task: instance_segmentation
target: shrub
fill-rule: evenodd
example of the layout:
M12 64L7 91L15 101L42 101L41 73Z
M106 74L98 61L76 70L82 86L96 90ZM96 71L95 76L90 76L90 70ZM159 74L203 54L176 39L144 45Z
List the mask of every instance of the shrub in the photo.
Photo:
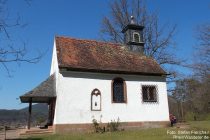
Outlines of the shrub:
M111 132L115 131L119 131L120 121L119 117L116 122L115 120L112 121L111 119L111 122L107 124L107 127L108 131L112 131Z
M184 117L186 121L194 121L194 117L195 115L197 120L197 115L195 113L191 112L187 112Z
M205 120L208 120L206 121L210 120L210 113L208 113L205 118Z
M45 118L41 116L36 119L37 125L40 125L45 122Z
M185 115L185 120L188 121L199 121L210 120L210 113L199 113L187 112Z
M103 133L105 130L105 128L102 128L99 124L96 119L94 119L92 120L94 128L94 129L96 133Z

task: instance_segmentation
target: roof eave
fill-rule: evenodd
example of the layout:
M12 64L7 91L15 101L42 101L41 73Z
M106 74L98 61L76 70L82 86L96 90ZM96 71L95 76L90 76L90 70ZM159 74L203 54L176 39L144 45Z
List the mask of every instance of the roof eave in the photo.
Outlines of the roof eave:
M144 26L140 25L133 24L129 24L127 25L123 28L121 32L124 33L128 28L133 29L144 29Z
M71 71L86 72L102 73L120 74L136 75L154 76L165 76L168 74L166 73L165 72L165 71L161 73L144 72L128 71L114 70L94 69L81 68L77 68L66 66L59 66L59 69L61 73L67 71Z
M55 97L57 96L53 97L37 97L39 96L35 97L26 96L22 95L24 96L20 96L21 103L31 103L29 102L36 103L49 103L51 99L57 98Z
M54 98L56 97L55 80L55 74L52 74L52 75L48 77L45 81L41 82L40 84L30 91L25 93L25 94L20 96L20 99L22 103L28 102L32 99L34 99L36 103L42 102L45 101L47 102L50 98Z

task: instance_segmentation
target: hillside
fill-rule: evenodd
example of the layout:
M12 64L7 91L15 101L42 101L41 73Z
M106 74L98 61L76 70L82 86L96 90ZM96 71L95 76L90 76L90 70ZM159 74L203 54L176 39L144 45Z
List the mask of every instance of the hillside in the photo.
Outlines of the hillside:
M25 125L27 124L28 114L28 107L18 110L10 110L0 109L0 126L6 125L9 126L20 126ZM47 119L48 113L48 108L47 104L36 104L32 106L32 124L37 124L37 122L43 121Z

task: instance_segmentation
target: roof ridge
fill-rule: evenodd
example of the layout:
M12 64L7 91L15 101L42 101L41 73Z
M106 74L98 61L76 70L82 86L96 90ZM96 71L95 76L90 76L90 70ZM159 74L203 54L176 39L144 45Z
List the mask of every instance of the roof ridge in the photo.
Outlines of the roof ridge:
M88 39L84 39L71 37L63 36L55 36L55 38L58 38L71 39L79 41L81 40L84 41L93 41L99 43L104 43L110 45L108 44L112 45L116 45L119 46L119 49L125 51L126 51L126 53L133 55L138 55L142 57L148 57L145 55L138 54L135 52L133 52L126 49L125 48L126 45L124 44L116 43L101 41Z
M102 41L98 40L88 39L74 38L76 37L62 36L56 35L55 38L58 38L71 39L79 41L79 40L86 41L93 41L98 43L102 43L114 45L119 45L119 49L123 51L127 51L125 52L131 55L137 55L141 57L144 57L145 59L145 57L149 59L151 59L157 63L155 59L151 57L145 55L139 54L138 54L135 52L130 51L127 49L125 49L126 44L125 46L125 44L115 43Z
M75 38L76 37L62 36L56 35L55 38L58 38L56 37L61 38L72 39L77 40L90 41L98 42L99 43L103 43L115 45L119 45L124 46L124 44L118 43L108 42L100 40L89 39Z

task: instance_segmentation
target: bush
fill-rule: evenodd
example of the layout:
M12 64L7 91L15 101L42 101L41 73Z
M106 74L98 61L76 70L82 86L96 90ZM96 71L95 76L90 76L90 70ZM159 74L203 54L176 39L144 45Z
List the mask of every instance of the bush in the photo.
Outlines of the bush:
M208 113L205 118L205 120L209 121L210 119L210 113Z
M45 118L41 116L36 119L37 125L40 125L45 122Z
M111 119L111 122L107 124L107 127L108 131L112 131L111 132L115 131L119 131L120 122L119 117L117 121L114 120L113 122Z
M92 121L95 133L96 132L97 133L101 133L105 132L105 130L112 132L115 131L119 131L120 121L119 117L116 122L115 120L112 121L111 119L111 122L107 124L106 128L101 125L100 127L100 125L96 119L93 119Z
M102 128L99 124L96 119L94 119L92 120L94 128L94 129L96 133L103 133L105 130L105 128Z
M200 113L187 112L185 115L185 120L188 121L199 121L210 120L210 113L202 113L198 114Z
M196 113L191 112L187 112L184 117L186 121L194 121L194 117L195 115L197 120L197 115L194 114Z

